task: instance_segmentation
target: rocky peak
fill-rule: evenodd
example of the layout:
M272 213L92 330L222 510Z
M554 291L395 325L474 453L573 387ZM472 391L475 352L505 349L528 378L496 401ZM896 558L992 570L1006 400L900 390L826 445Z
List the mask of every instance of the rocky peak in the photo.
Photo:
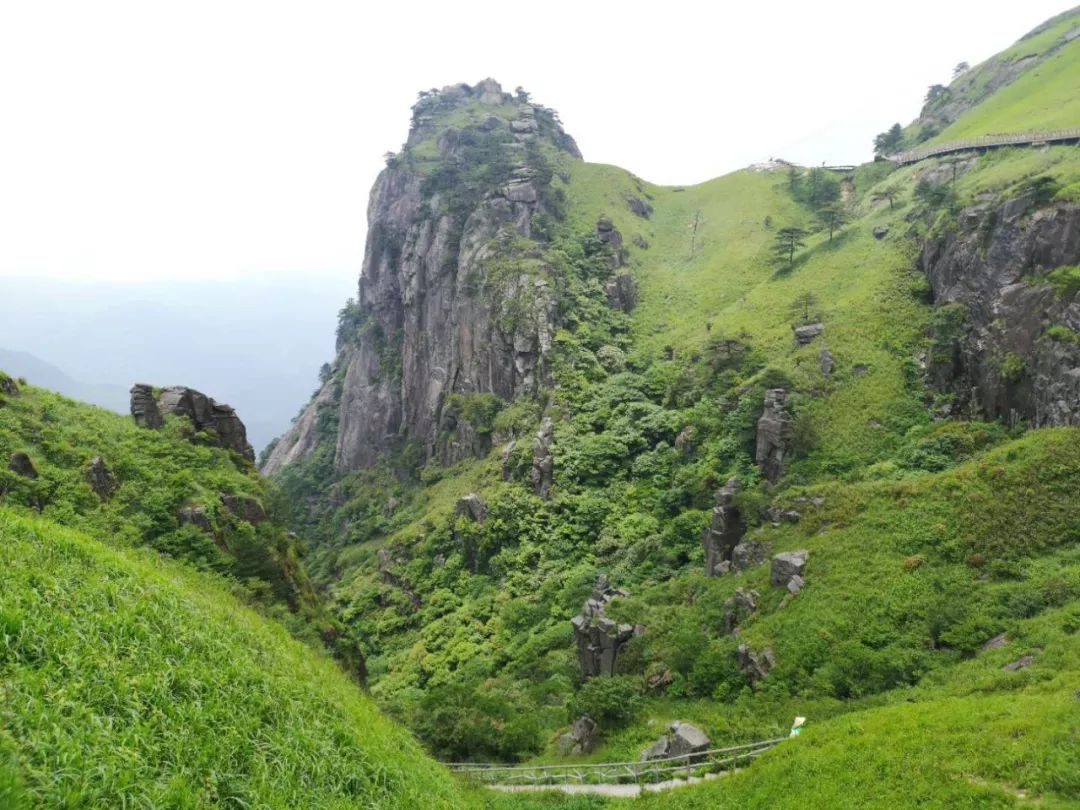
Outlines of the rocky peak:
M419 94L405 148L389 158L373 189L368 209L369 231L357 297L342 313L335 373L269 456L263 468L268 475L315 452L320 412L336 413L335 468L340 473L366 468L410 446L425 460L436 457L445 465L488 450L489 427L478 423L476 413L537 391L548 378L548 362L558 318L554 284L544 257L544 239L535 226L537 217L559 215L552 204L553 160L580 155L553 111L531 102L523 91L511 96L490 78L476 85L459 84Z

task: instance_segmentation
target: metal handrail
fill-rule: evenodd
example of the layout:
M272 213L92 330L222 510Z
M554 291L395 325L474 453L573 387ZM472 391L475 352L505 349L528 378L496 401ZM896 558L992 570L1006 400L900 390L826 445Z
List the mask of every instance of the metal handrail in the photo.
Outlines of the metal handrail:
M447 767L456 772L487 783L504 784L524 783L539 784L586 784L601 779L617 783L627 781L636 782L682 771L688 773L703 768L735 769L740 762L756 757L775 746L785 738L774 738L752 743L642 761L522 766L503 765L496 763L448 763Z
M1080 140L1080 126L1057 130L980 136L921 148L886 156L887 159L902 165L921 161L938 155L981 148L988 148L1000 146L1050 143L1057 141Z

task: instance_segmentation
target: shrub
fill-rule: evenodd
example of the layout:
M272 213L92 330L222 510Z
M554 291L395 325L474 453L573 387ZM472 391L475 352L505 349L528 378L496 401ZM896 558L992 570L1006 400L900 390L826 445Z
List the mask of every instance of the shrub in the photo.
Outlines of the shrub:
M636 719L642 707L643 696L641 679L636 676L623 675L611 677L592 677L584 683L570 702L570 714L572 719L586 714L604 729L614 729L627 725Z

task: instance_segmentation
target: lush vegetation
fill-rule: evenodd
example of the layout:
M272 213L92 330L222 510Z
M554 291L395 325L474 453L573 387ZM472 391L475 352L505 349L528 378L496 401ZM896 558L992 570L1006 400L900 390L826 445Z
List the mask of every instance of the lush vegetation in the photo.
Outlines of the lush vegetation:
M384 718L332 661L292 639L281 627L244 607L211 575L198 573L146 551L115 549L49 521L0 508L0 569L4 571L0 600L0 805L6 808L69 807L190 808L215 807L464 807L448 774L428 759L408 735Z
M1080 801L1080 645L1079 431L944 420L923 371L948 352L967 325L963 306L934 306L915 260L921 239L949 233L966 205L1019 199L1032 208L1080 198L1080 163L1073 148L1012 149L896 169L883 160L842 173L821 169L747 170L691 187L656 187L617 167L583 163L535 138L511 160L506 136L480 127L487 116L514 118L514 104L486 107L433 92L417 100L409 145L387 159L392 169L419 173L430 214L461 224L481 198L525 169L545 191L529 240L501 231L462 290L485 305L508 333L536 314L537 280L560 314L540 392L510 403L490 393L455 393L445 401L434 453L407 441L374 468L339 477L334 460L342 367L324 366L315 452L266 484L250 466L171 418L160 432L0 377L0 569L0 804L7 806L356 806L601 807L599 797L497 796L458 786L429 758L486 760L559 759L554 739L582 713L598 721L602 743L586 759L632 760L674 718L696 722L720 745L784 735L796 713L811 718L806 730L728 780L639 802L641 806L1006 806L1029 798L1051 808ZM881 153L926 140L1075 123L1076 14L1060 17L990 62L932 89L922 120L878 137ZM769 584L769 565L707 578L701 542L719 486L735 475L748 538L774 552L808 550L805 585L797 595ZM601 573L629 593L607 607L611 618L646 628L620 651L617 676L582 682L570 623ZM779 485L764 483L753 456L765 391L788 389L792 455ZM339 346L375 340L381 375L402 372L401 336L381 333L353 301L339 315ZM554 421L552 498L535 495L532 439L545 416ZM355 675L363 653L373 700L421 738L426 754L315 647L326 641ZM1077 296L1077 267L1064 265L1034 278L1063 300ZM635 279L637 306L628 314L610 307L606 285L625 271ZM776 654L766 677L747 677L738 646ZM756 608L732 620L728 603L738 588L754 594ZM369 237L392 258L403 243L376 223ZM228 507L230 497L256 502L267 519L250 519ZM90 486L95 457L114 480L104 495ZM447 466L445 448L465 441L476 457ZM485 503L482 522L456 506L471 492ZM617 251L597 237L601 219L623 235ZM1051 324L1048 340L1080 341L1068 325ZM823 332L803 346L792 330L813 323ZM1016 354L997 358L1002 378L1018 373ZM36 474L5 467L14 453L25 454ZM539 131L553 132L554 112L536 107ZM944 132L934 123L959 110Z
M357 673L362 664L341 623L323 607L304 570L302 543L287 531L288 506L258 475L246 460L194 435L187 420L169 416L162 431L138 428L131 419L8 379L11 392L0 397L0 505L40 516L123 547L146 546L198 569L224 576L239 597L287 624L296 635L318 645L326 642ZM14 453L26 453L37 475L33 479L9 469L8 460ZM110 482L101 495L91 488L91 465L97 458ZM254 506L264 519L227 507L231 497ZM184 519L183 511L197 510L198 523Z

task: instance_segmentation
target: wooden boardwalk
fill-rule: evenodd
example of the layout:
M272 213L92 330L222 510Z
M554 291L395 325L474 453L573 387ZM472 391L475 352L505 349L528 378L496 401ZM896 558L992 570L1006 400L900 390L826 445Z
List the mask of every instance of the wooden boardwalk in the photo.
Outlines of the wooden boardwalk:
M603 792L603 788L622 786L661 784L672 787L702 778L733 772L787 738L776 738L732 747L713 749L696 753L643 761L555 765L513 766L494 764L452 763L447 767L468 779L499 789L558 789L571 788L573 792ZM611 789L611 795L622 795ZM591 787L601 790L587 790Z
M991 135L944 143L915 149L887 156L886 159L901 165L915 163L933 157L962 152L978 151L1007 146L1040 146L1055 143L1080 142L1080 127L1048 131Z

